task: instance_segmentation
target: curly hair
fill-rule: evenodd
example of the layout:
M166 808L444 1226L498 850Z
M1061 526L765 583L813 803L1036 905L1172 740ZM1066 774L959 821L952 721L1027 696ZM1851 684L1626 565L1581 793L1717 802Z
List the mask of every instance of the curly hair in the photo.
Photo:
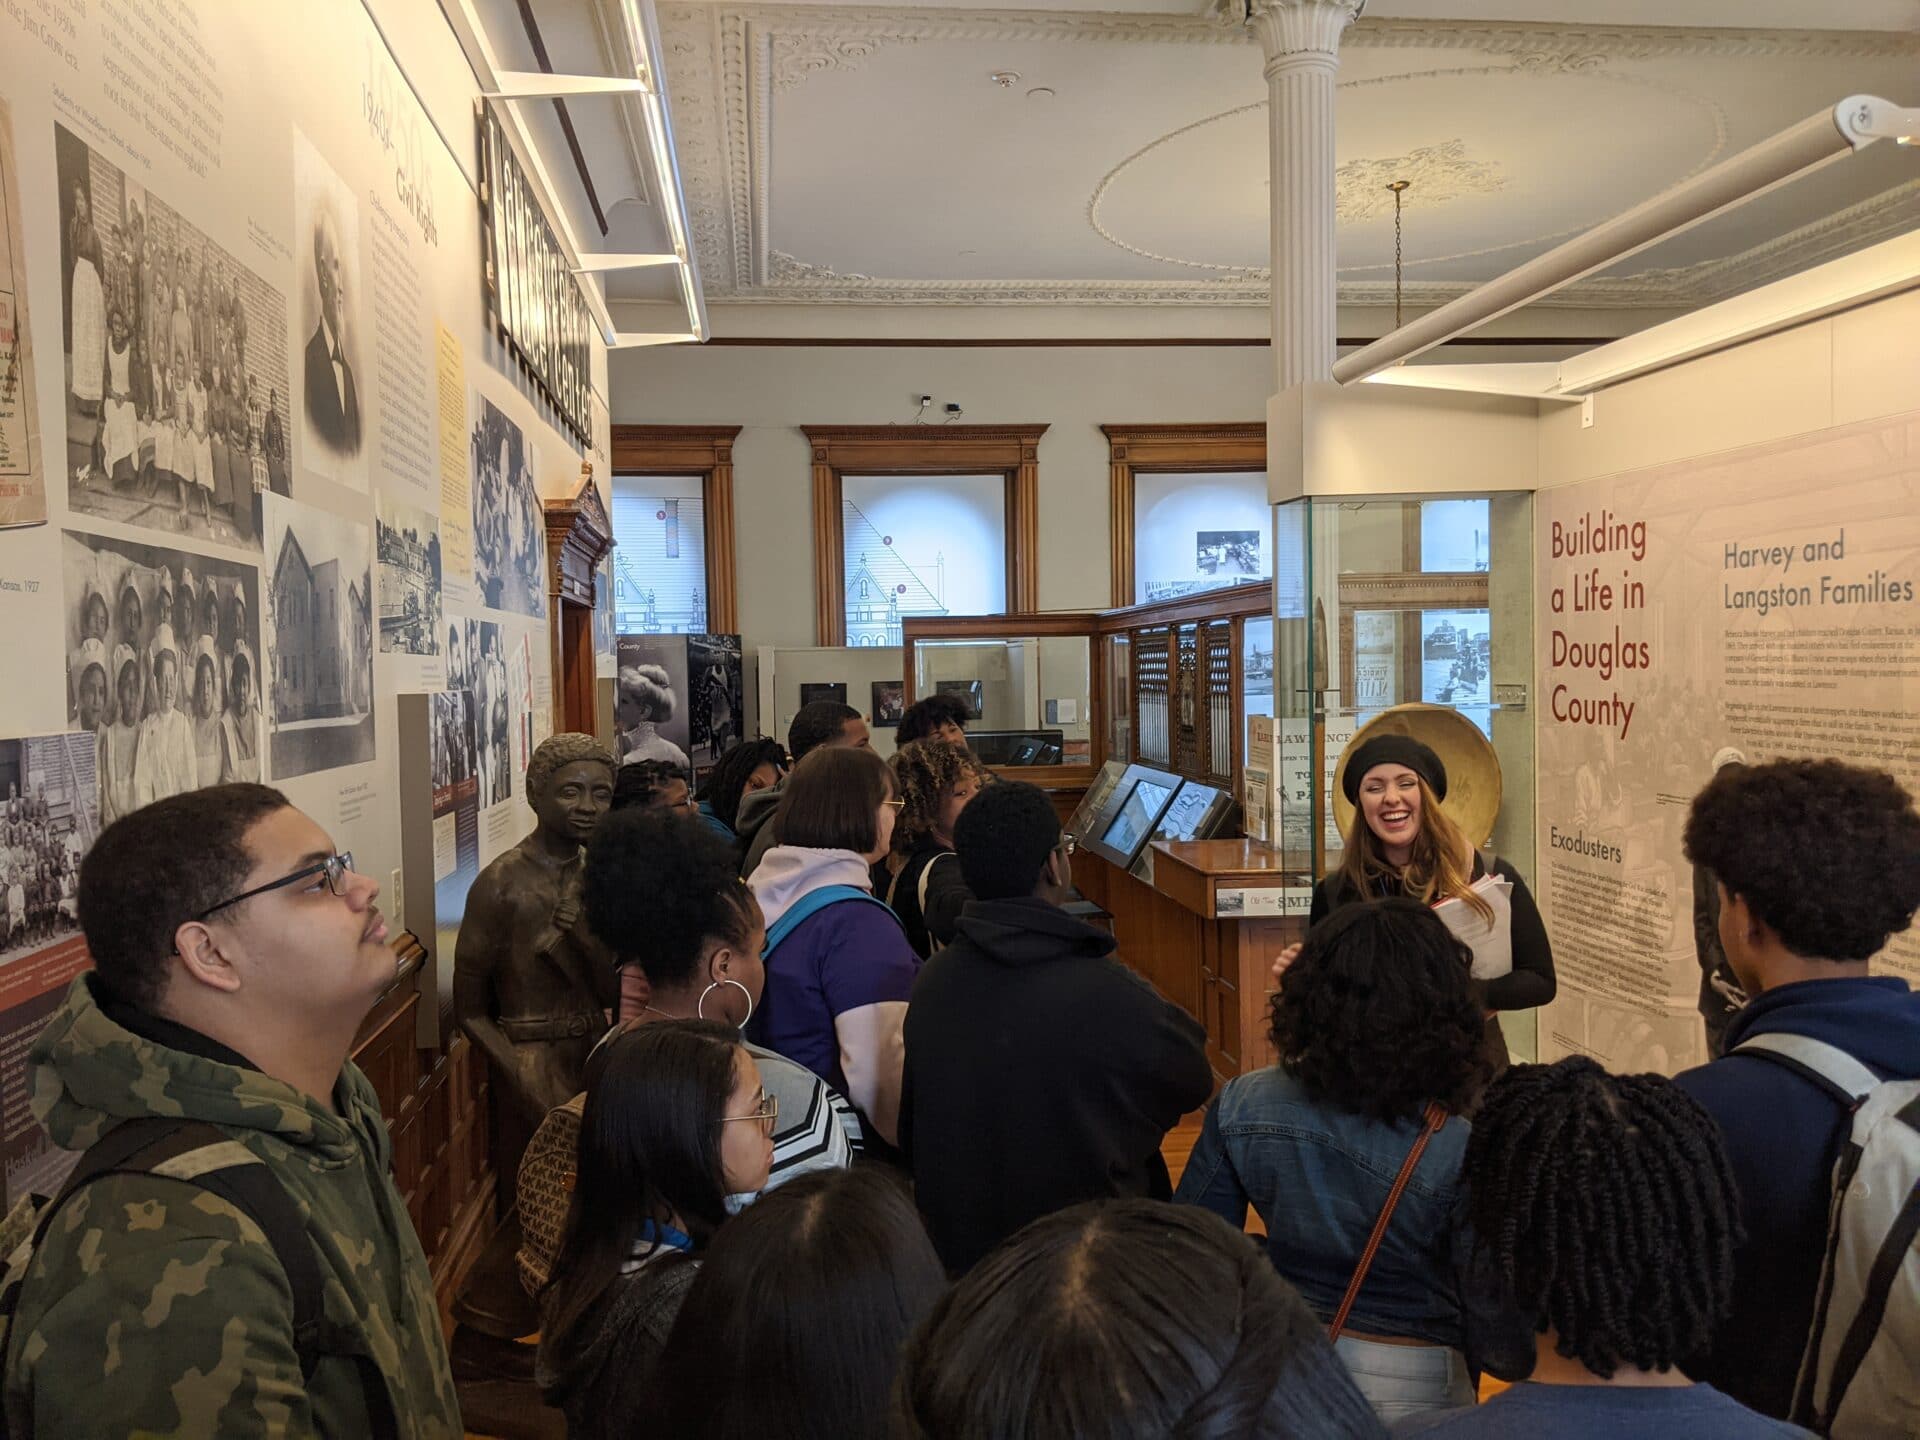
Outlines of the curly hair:
M1741 1238L1735 1185L1717 1124L1691 1096L1657 1074L1612 1076L1587 1056L1573 1056L1550 1066L1518 1065L1492 1084L1473 1123L1465 1161L1471 1223L1516 1305L1558 1336L1557 1352L1605 1378L1623 1366L1665 1371L1706 1349L1731 1303L1734 1251Z
M966 745L933 740L911 742L896 751L891 761L897 795L905 802L895 823L892 842L894 853L909 854L937 823L942 803L952 787L968 777L984 784L989 774Z
M621 765L616 771L611 809L618 810L646 807L675 780L686 781L686 772L669 762L661 760L644 760Z
M1343 906L1309 932L1272 1002L1272 1039L1281 1064L1317 1100L1388 1124L1417 1117L1429 1101L1438 1101L1454 1114L1469 1113L1487 1079L1482 1008L1470 971L1471 952L1427 906L1402 897Z
M738 860L732 846L705 826L691 825L664 810L626 809L609 814L598 825L587 848L583 879L583 902L590 929L622 963L639 963L653 985L671 990L692 980L703 957L718 943L741 948L751 937L757 915L756 903L738 873Z
M709 803L716 817L731 828L734 824L751 775L762 764L771 764L778 776L786 771L786 752L778 742L770 738L757 737L736 742L717 761L695 797Z
M559 770L570 764L582 761L595 761L607 767L610 778L615 774L616 764L613 754L593 736L579 732L563 732L549 737L535 749L525 771L527 803L533 805Z
M671 719L675 712L677 701L668 672L659 665L643 664L620 667L618 678L619 699L623 707L634 707L645 712L642 718L658 722Z
M983 1260L939 1300L905 1346L893 1392L893 1435L900 1440L940 1440L954 1436L994 1436L1014 1440L1145 1440L1169 1437L1315 1436L1315 1440L1384 1439L1386 1431L1361 1396L1302 1297L1280 1276L1256 1242L1205 1210L1142 1199L1080 1204L1035 1221Z
M1911 796L1889 773L1828 760L1803 759L1724 768L1694 797L1682 839L1687 860L1705 867L1730 893L1739 896L1796 956L1864 961L1882 949L1892 935L1908 929L1920 904L1920 819Z
M922 698L905 709L897 726L895 738L897 745L904 746L924 739L948 723L963 730L971 717L971 710L963 698L950 692L942 692Z

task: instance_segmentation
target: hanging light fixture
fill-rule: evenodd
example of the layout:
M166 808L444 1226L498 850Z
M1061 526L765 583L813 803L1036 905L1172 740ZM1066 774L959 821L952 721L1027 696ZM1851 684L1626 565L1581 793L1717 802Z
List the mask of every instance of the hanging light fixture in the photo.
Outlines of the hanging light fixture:
M1405 192L1410 186L1410 180L1397 179L1386 186L1394 196L1394 232L1395 244L1394 267L1395 330L1399 329L1402 323L1403 272L1402 200Z

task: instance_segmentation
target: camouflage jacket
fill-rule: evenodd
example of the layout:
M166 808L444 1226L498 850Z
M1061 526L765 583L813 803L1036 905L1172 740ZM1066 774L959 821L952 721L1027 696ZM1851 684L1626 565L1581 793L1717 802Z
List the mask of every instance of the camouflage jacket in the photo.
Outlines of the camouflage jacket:
M0 1392L15 1436L365 1437L370 1430L364 1389L352 1360L324 1358L308 1384L295 1357L289 1284L262 1232L241 1211L202 1188L160 1175L113 1175L82 1189L59 1211L24 1281ZM259 1071L161 1045L115 1023L83 975L31 1048L33 1111L58 1145L81 1151L120 1120L146 1115L179 1116L210 1122L271 1168L304 1215L322 1267L326 1320L356 1336L385 1376L403 1436L410 1440L459 1440L463 1432L426 1259L389 1173L390 1141L372 1086L355 1065L347 1063L335 1088L336 1115Z

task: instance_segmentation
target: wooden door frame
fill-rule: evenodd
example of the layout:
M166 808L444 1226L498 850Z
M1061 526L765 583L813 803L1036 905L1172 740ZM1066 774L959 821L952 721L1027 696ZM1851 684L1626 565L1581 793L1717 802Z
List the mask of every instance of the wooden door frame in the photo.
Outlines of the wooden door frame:
M742 427L726 426L616 424L610 428L614 484L627 475L695 476L702 485L708 633L739 634L732 446Z
M876 476L1002 474L1006 487L1006 589L1009 614L1028 614L1037 608L1038 550L1037 523L1038 474L1037 445L1048 424L871 426L801 425L811 449L816 641L821 647L845 645L845 570L842 479L847 475Z
M1110 542L1111 564L1110 604L1118 608L1135 606L1135 475L1142 473L1235 473L1264 472L1267 465L1265 422L1204 422L1171 424L1105 424L1100 427L1108 439L1110 452Z

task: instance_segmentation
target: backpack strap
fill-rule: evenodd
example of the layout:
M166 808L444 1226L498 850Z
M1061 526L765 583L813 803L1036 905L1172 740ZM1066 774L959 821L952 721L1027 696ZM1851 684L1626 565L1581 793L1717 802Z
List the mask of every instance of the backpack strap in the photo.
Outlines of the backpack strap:
M322 1358L349 1358L356 1367L372 1427L371 1440L398 1440L400 1433L392 1398L383 1373L348 1329L325 1319L322 1267L298 1205L268 1167L211 1123L169 1117L147 1116L121 1122L83 1153L59 1193L38 1215L30 1245L37 1251L60 1208L82 1188L109 1175L154 1174L212 1192L237 1208L260 1228L286 1277L291 1294L293 1339L303 1378L310 1383ZM25 1270L0 1299L0 1310L9 1331L25 1276Z
M1749 1054L1775 1062L1813 1082L1849 1108L1856 1105L1881 1083L1880 1078L1864 1064L1840 1048L1808 1036L1782 1032L1767 1032L1742 1041L1730 1054Z
M838 903L858 901L877 906L892 916L891 910L869 892L852 885L827 885L807 893L794 903L768 930L762 956L769 956L803 922L821 910Z

